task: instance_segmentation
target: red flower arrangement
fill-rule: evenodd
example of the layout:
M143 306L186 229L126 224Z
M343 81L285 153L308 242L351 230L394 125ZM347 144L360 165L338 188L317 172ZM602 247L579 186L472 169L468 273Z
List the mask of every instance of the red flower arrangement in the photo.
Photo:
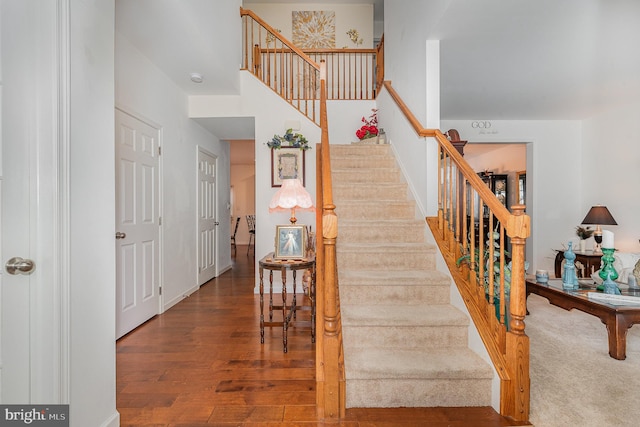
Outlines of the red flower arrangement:
M356 136L361 140L375 136L377 136L379 132L378 127L377 113L377 109L372 109L372 113L367 120L363 115L361 121L365 124L361 128L356 131Z

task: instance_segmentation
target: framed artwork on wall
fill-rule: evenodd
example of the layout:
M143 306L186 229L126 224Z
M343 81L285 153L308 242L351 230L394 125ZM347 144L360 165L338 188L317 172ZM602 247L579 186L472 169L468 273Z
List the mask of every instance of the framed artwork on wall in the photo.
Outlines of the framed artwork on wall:
M271 168L272 174L271 187L281 187L283 179L292 179L299 178L304 187L305 184L305 151L296 147L281 147L280 149L271 149Z

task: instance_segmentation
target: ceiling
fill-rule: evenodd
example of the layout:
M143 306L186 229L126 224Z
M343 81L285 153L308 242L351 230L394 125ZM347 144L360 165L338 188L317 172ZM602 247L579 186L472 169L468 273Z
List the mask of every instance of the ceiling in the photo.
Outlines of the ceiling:
M440 40L441 64L441 119L580 119L590 117L602 110L626 104L640 98L640 56L637 51L640 40L640 0L428 0L421 4L427 38ZM239 94L237 70L240 59L237 47L220 35L237 23L227 17L237 13L238 1L188 0L116 0L116 29L161 69L188 94ZM249 139L253 137L253 122L248 125L245 119L231 120L211 120L201 122L222 139ZM374 15L382 21L384 0L323 0L313 4L345 3L374 3ZM305 0L252 0L251 3L305 3ZM196 85L188 77L194 71L204 75L204 82Z

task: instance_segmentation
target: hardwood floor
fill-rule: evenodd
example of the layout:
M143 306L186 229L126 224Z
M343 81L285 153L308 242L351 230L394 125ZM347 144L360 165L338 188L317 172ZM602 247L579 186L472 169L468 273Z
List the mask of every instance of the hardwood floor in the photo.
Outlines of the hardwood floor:
M205 285L198 291L163 314L155 317L117 341L117 408L121 416L121 426L289 426L313 426L326 424L316 420L314 350L308 328L289 328L287 353L282 352L282 330L278 328L265 328L265 344L260 344L259 323L259 298L254 293L254 261L240 245L233 261L233 268ZM387 409L348 409L346 419L326 425L357 427L376 426L457 426L492 427L518 425L503 418L490 407L475 408L409 408Z

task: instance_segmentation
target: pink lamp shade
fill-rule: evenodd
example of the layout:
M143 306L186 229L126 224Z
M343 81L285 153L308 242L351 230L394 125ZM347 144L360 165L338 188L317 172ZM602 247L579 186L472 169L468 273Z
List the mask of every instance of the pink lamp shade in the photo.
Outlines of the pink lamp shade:
M294 225L297 220L295 216L295 210L314 211L313 201L310 194L309 194L301 183L299 179L284 179L280 188L274 195L269 204L269 213L276 212L291 211L291 216L290 221Z

